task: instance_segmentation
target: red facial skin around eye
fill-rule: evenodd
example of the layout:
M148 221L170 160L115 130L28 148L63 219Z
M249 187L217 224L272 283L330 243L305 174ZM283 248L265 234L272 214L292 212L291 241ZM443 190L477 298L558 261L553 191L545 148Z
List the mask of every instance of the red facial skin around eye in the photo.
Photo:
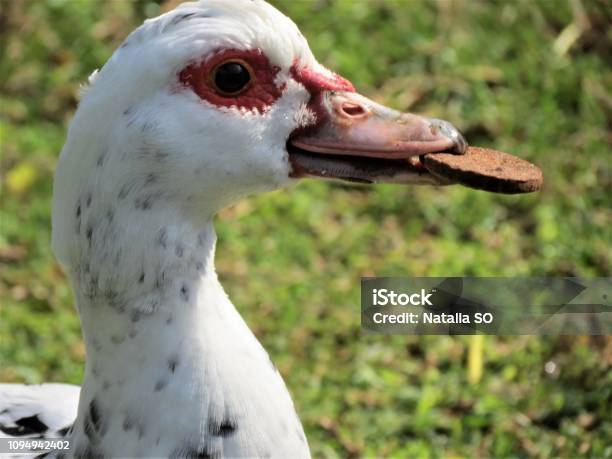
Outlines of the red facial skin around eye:
M331 75L320 73L305 67L299 68L296 62L291 68L291 74L295 80L299 82L314 96L318 93L325 90L334 91L355 92L355 88L351 82L337 74L330 72Z
M223 107L235 107L250 110L256 110L260 113L265 112L281 95L284 88L276 85L274 81L280 69L271 65L266 56L259 50L243 50L231 49L218 52L204 62L190 64L179 73L179 81L184 85L191 88L200 98L216 106ZM213 70L219 65L235 59L246 62L252 71L251 79L245 90L234 96L222 94L215 89L213 78Z

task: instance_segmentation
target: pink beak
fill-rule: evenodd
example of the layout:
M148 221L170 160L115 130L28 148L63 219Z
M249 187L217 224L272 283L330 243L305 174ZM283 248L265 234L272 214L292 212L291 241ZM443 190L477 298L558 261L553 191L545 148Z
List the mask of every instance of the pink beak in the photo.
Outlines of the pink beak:
M365 97L353 92L323 91L319 96L317 114L322 118L313 132L297 136L290 141L298 148L316 153L396 159L442 151L451 151L462 154L467 150L467 143L458 130L451 124L445 121L397 111L376 103Z
M308 106L316 116L316 122L309 127L297 130L290 138L287 146L293 171L292 176L297 178L309 176L370 183L381 182L445 184L449 183L430 175L418 158L425 154L445 151L463 155L467 150L468 144L459 131L449 122L408 113L403 113L378 104L355 92L324 89L315 93Z

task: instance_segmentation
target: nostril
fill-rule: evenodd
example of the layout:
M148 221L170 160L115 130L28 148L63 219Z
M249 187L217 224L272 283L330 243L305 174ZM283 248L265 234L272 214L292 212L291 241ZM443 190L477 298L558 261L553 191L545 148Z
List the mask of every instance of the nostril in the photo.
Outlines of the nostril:
M365 108L361 105L348 102L346 102L341 105L341 111L346 115L352 117L357 117L362 116L366 114Z

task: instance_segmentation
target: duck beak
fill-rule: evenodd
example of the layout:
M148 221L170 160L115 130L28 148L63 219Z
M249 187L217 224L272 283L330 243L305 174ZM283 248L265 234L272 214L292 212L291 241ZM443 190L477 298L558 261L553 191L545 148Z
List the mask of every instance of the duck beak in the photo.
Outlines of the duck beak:
M447 121L397 111L376 103L369 99L354 92L334 91L321 91L309 104L309 108L316 114L316 122L307 128L296 131L289 140L288 147L294 177L313 176L363 182L427 183L436 184L448 184L441 179L430 175L419 158L426 154L442 151L463 154L467 151L468 144L457 128Z

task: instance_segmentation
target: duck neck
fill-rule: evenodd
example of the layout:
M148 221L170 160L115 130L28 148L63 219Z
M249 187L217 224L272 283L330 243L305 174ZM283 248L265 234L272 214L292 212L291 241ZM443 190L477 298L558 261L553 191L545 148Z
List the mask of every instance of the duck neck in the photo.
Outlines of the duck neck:
M242 322L224 293L216 275L213 263L216 237L212 223L207 222L198 229L185 224L141 225L144 229L131 240L120 235L112 244L96 239L95 232L88 250L89 257L83 257L73 277L87 354L86 383L110 388L114 382L107 379L112 375L120 385L142 383L137 380L143 369L150 369L164 360L171 374L178 369L177 356L192 352L189 365L195 365L209 354L198 352L198 347L211 338L208 330L211 322L229 321ZM150 381L158 387L162 382ZM182 349L187 342L190 348Z
M180 219L152 217L140 219L138 227L126 223L120 233L112 222L81 230L85 238L82 256L71 272L86 345L87 365L73 437L78 452L86 456L92 454L136 456L146 452L163 456L218 451L220 445L214 440L233 434L241 422L245 431L264 439L266 432L258 432L257 415L266 411L265 404L256 402L277 399L293 413L292 404L281 378L267 355L227 297L218 281L213 265L216 237L211 220L198 227L188 223L165 223ZM253 443L251 452L259 453L258 445Z

